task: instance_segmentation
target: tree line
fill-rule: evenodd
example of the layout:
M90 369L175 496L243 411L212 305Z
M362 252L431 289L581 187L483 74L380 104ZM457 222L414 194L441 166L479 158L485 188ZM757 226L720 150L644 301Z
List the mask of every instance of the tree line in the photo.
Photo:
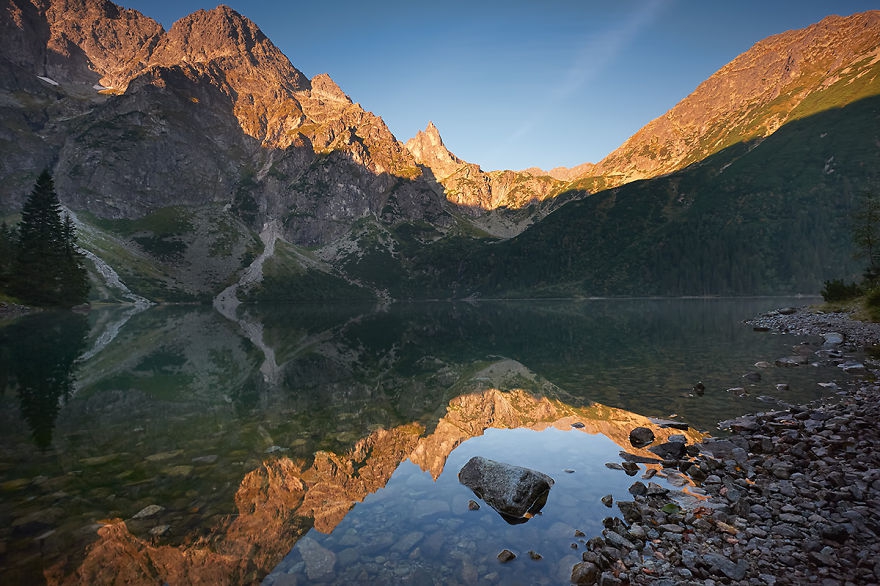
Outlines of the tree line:
M10 226L3 222L0 226L0 291L22 303L37 306L71 307L85 302L89 291L88 275L84 265L84 255L77 249L75 225L69 215L62 213L52 177L48 170L44 170L39 176L21 211L21 218L17 226Z

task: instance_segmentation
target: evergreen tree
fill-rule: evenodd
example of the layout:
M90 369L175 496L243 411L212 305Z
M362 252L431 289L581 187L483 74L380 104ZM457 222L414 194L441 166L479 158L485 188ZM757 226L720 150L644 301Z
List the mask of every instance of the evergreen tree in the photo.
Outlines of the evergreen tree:
M25 302L36 305L72 306L84 302L88 289L87 276L83 263L83 257L76 249L74 228L71 219L62 220L60 203L55 192L53 180L48 170L44 170L38 178L32 192L23 206L19 228L17 253L13 266L11 292Z
M17 255L17 248L16 243L17 237L14 229L9 227L4 220L0 225L0 291L5 292L9 292L14 260Z
M78 303L85 302L89 291L88 274L83 263L84 256L76 248L76 229L72 219L69 215L65 215L62 231L62 241L64 245L64 256L62 266L62 276L61 280L65 298L79 300Z
M872 191L862 191L860 204L853 216L853 241L857 247L856 258L861 258L867 260L867 266L865 270L865 281L874 282L880 275L880 199L875 196Z

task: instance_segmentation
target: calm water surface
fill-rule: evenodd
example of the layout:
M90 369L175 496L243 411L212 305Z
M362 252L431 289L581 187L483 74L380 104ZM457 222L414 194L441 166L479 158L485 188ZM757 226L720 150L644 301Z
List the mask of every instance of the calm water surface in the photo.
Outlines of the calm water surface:
M213 583L565 583L586 539L601 532L601 519L618 511L601 505L604 494L626 500L633 478L604 464L619 461L630 428L652 424L646 417L672 418L690 423L689 442L698 440L701 432L718 433L716 422L739 414L817 398L825 392L817 383L847 378L834 368L761 369L758 383L741 378L759 361L788 356L801 339L754 332L741 321L763 311L805 300L753 299L749 300L624 300L458 304L404 304L387 307L243 307L234 322L207 307L101 308L88 314L40 314L0 326L0 527L0 583L208 582ZM456 480L458 471L474 454L542 471L556 480L542 513L524 523L511 525ZM670 488L682 483L660 471L653 480ZM505 547L518 557L503 565L495 557ZM690 391L699 380L707 387L702 397ZM789 383L790 391L776 391L778 382ZM654 427L661 436L677 431ZM470 499L483 506L469 511Z

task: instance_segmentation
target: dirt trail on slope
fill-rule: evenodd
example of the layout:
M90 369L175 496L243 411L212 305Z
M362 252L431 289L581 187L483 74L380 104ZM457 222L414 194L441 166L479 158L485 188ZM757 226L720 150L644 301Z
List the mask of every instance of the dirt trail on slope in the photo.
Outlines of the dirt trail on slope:
M264 361L260 369L265 381L272 384L279 380L280 373L274 351L263 339L263 325L252 321L245 315L239 316L237 310L241 303L237 296L238 289L261 281L263 277L263 263L274 255L276 242L280 235L280 227L276 219L266 223L259 236L264 245L264 249L244 272L239 281L225 289L214 298L213 305L218 312L226 318L238 324L244 334L264 355Z

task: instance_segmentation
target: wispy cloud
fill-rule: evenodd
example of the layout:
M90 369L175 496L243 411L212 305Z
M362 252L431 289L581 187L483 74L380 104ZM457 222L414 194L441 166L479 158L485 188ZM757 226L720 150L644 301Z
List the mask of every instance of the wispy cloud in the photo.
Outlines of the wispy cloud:
M512 145L529 134L544 121L546 117L564 102L581 91L586 86L599 80L600 76L611 66L619 55L636 40L639 35L656 21L661 13L673 3L668 0L651 0L642 4L617 26L591 35L575 53L564 79L557 84L547 89L547 97L539 107L534 109L529 117L525 119L521 123L501 145Z

